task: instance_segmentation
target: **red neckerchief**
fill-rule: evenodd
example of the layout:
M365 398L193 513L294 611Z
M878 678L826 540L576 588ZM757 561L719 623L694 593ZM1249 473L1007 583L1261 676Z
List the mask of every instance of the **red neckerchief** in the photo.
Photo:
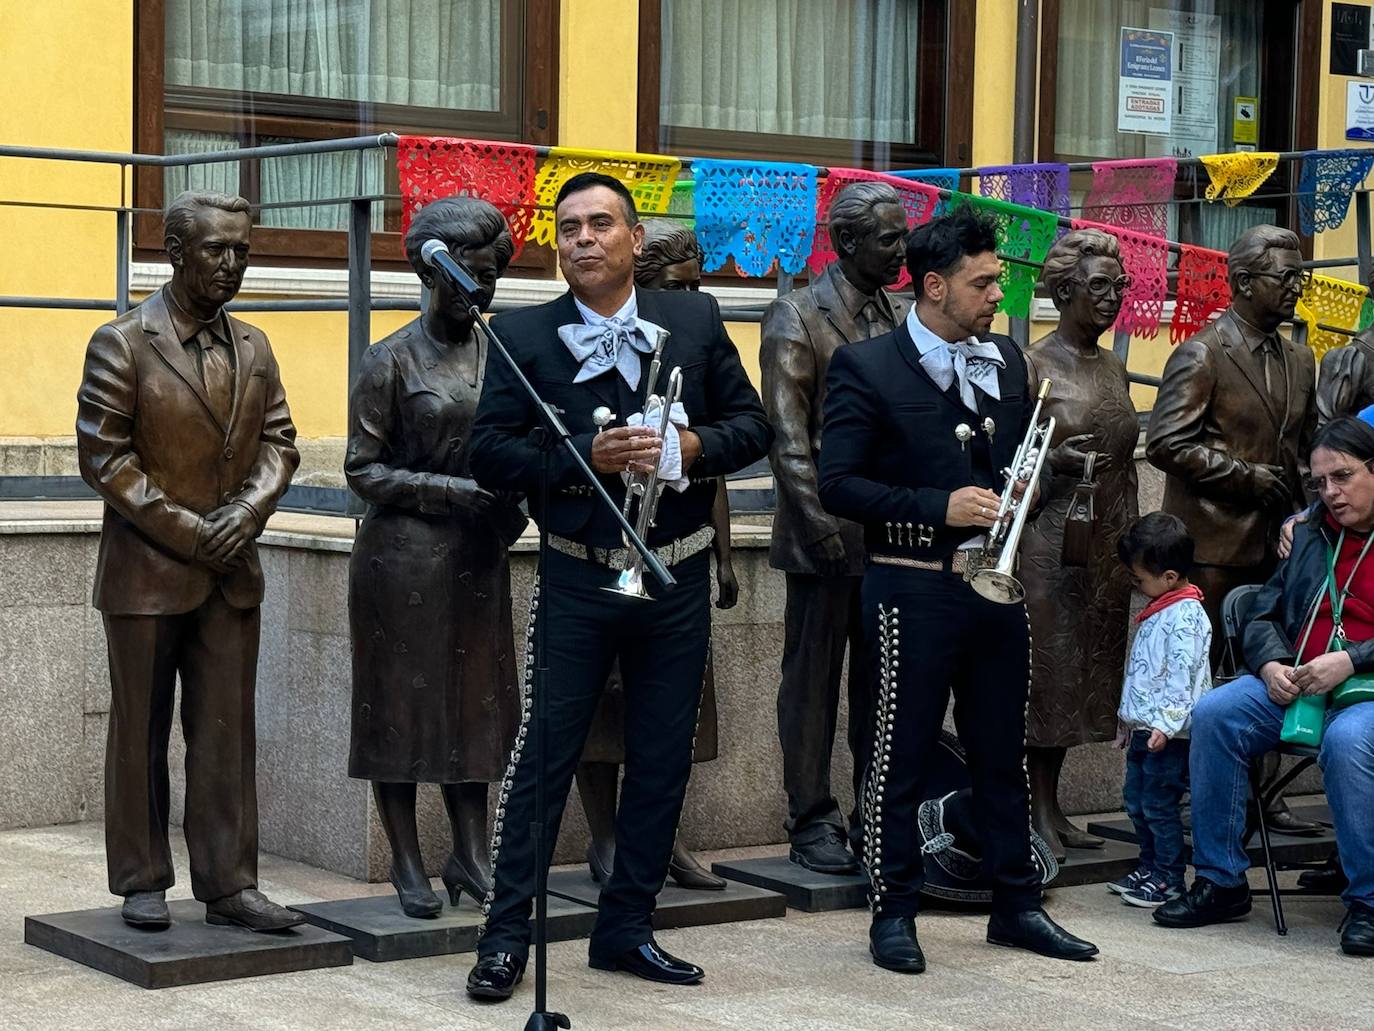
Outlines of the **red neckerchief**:
M1204 599L1203 592L1195 585L1190 584L1165 593L1150 601L1147 605L1135 618L1136 623L1141 623L1153 615L1175 603L1189 599L1194 599L1200 602Z

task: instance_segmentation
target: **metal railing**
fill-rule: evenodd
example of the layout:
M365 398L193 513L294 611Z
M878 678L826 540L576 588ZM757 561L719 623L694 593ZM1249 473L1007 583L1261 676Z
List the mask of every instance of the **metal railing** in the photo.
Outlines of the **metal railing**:
M132 218L139 214L161 215L161 209L138 208L127 202L128 170L138 167L170 168L307 155L394 149L400 140L396 133L240 148L204 153L159 155L0 145L0 158L108 164L121 168L119 205L92 205L0 200L0 206L109 213L115 216L114 297L92 298L0 295L0 308L107 311L122 315L134 304L131 295ZM373 298L371 287L372 205L401 200L398 194L376 193L365 189L363 161L358 161L354 193L344 197L301 199L254 205L259 210L347 205L347 296L237 301L227 306L232 312L347 312L348 383L351 391L364 353L371 341L371 316L374 311L421 311L425 301L423 290L419 299ZM0 476L0 500L65 500L96 497L78 476ZM363 502L345 488L292 485L282 499L281 510L358 517L366 510ZM1361 285L1374 280L1374 255L1371 251L1369 194L1363 187L1355 192L1356 256L1304 261L1306 268L1357 267ZM722 317L731 322L761 322L764 310L759 305L722 306ZM1012 335L1024 346L1029 340L1029 319L1010 318ZM1125 364L1129 356L1131 334L1117 332L1112 348ZM771 505L771 491L745 491L739 500ZM1175 206L1210 203L1198 192L1196 178L1192 197L1168 201ZM778 294L792 290L793 276L779 270L775 279ZM1159 378L1137 372L1128 374L1132 382L1157 387ZM1178 168L1202 168L1200 158L1179 158ZM1282 200L1296 195L1292 192L1255 196L1256 201ZM1294 320L1294 340L1305 340L1306 322ZM1070 172L1092 171L1092 162L1068 164ZM1281 163L1299 160L1306 152L1281 153ZM977 177L977 168L955 169L961 177ZM492 304L493 312L519 306L505 301ZM1351 330L1322 324L1321 328L1350 336ZM1038 266L1035 262L1004 255L1004 260ZM537 156L548 156L548 147L537 147ZM1059 215L1059 224L1068 227L1072 220ZM682 158L683 168L690 168L693 158ZM1178 253L1180 244L1169 242L1171 252ZM758 475L756 467L738 475Z

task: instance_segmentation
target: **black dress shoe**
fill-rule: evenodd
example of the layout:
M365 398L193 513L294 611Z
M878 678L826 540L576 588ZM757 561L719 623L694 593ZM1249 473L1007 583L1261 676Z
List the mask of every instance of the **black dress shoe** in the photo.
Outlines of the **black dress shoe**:
M1239 919L1247 915L1251 909L1251 894L1248 886L1223 887L1199 875L1185 893L1155 909L1152 918L1162 926L1174 928L1192 928Z
M475 999L489 1001L503 1001L510 998L516 985L522 980L526 962L524 958L511 953L498 952L480 958L468 975L466 986L467 995Z
M1326 828L1318 822L1301 819L1286 805L1266 813L1266 821L1269 831L1294 836L1312 837L1323 834Z
M994 913L988 921L987 942L994 944L1025 949L1050 958L1080 961L1091 959L1099 953L1096 946L1069 933L1050 919L1043 909L1035 909L1013 914Z
M803 844L793 844L790 849L790 861L815 872L836 875L856 874L860 868L854 856L846 847L844 839L837 831L822 838Z
M274 903L256 889L244 889L234 894L206 904L206 923L214 925L237 925L256 932L279 932L306 922L303 915Z
M121 909L121 917L127 925L144 930L162 930L168 928L171 922L164 891L151 891L133 892L126 896Z
M645 980L676 985L689 985L699 983L704 977L704 971L699 967L666 953L652 940L628 950L613 958L606 958L589 955L589 966L595 969L627 972Z
M1355 956L1374 956L1374 908L1359 902L1351 903L1342 927L1341 940L1341 948L1345 954Z
M1338 853L1333 853L1321 867L1302 872L1297 879L1298 888L1316 893L1335 895L1342 893L1348 886L1348 880L1340 863Z
M902 973L921 974L926 968L925 958L916 937L914 917L875 917L870 927L870 952L876 966Z

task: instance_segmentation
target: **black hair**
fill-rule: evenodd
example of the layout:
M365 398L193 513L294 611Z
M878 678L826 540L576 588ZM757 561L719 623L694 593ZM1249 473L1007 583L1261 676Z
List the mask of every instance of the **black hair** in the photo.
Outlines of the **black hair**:
M935 218L913 229L906 237L906 265L911 276L917 298L923 296L923 280L928 271L947 275L966 257L996 251L997 240L995 223L966 207L960 207L951 214Z
M1333 420L1322 427L1317 433L1312 443L1312 452L1319 448L1351 455L1363 462L1374 460L1374 428L1358 417L1345 416Z
M1161 512L1154 512L1141 517L1129 526L1118 542L1118 558L1127 567L1138 565L1156 577L1170 570L1182 576L1187 575L1194 562L1194 542L1182 520L1175 516Z
M633 227L639 220L633 196L621 181L613 177L597 172L583 172L573 176L564 183L558 192L555 203L555 212L567 197L596 187L604 187L609 189L619 197L623 205L627 224Z

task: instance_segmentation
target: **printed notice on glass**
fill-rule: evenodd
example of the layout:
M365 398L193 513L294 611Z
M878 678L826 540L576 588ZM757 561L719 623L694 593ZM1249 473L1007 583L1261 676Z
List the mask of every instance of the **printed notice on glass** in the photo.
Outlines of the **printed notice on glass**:
M1120 70L1118 93L1118 132L1167 135L1171 132L1173 103L1172 73L1173 36L1171 32L1140 28L1123 27L1121 31Z
M1154 8L1148 15L1151 29L1166 31L1173 35L1172 68L1172 155L1178 157L1194 157L1224 149L1219 137L1219 79L1221 44L1221 17L1215 14L1200 14Z

